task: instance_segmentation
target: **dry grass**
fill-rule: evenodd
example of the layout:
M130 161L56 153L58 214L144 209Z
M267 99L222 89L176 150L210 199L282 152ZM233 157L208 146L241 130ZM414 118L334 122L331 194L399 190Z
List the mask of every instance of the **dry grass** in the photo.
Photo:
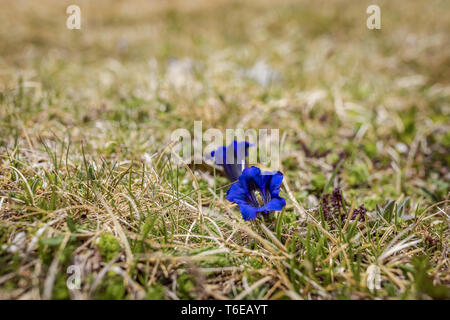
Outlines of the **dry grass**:
M345 1L300 1L176 1L78 1L82 11L82 30L76 31L65 29L65 7L73 1L0 1L0 198L0 299L372 299L449 298L449 185L450 41L450 7L447 1L379 1L382 12L382 31L370 31L365 27L367 0L350 6ZM192 129L194 120L203 120L203 128L280 128L283 137L282 160L285 178L282 193L288 203L283 212L263 221L243 222L238 209L223 198L229 184L220 174L181 163L168 147L171 132L178 128ZM322 194L339 186L352 211L364 203L369 212L365 221L323 218L319 203ZM267 86L248 77L253 67L263 61L278 75ZM67 290L67 267L80 264L83 272L80 290ZM376 277L379 269L381 280L378 290L368 289L367 282ZM341 169L334 170L341 157Z

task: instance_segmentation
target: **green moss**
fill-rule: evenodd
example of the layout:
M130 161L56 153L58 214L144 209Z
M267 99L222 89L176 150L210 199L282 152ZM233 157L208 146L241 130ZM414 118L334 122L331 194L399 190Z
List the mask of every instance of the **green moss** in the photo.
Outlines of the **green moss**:
M311 185L314 190L318 191L322 191L325 186L327 182L327 180L325 176L321 173L317 173L319 174L315 174L311 180Z
M62 275L59 275L55 281L54 285L52 298L56 300L65 300L70 299L70 296L68 288L66 282L66 277Z
M150 287L148 289L146 295L146 299L151 300L163 300L165 299L165 295L164 288L163 286L157 283L155 283Z
M354 187L362 185L367 184L369 180L369 174L367 166L363 163L359 163L361 164L356 164L348 167L347 183L351 186Z
M119 242L112 234L106 233L102 233L98 239L97 244L98 247L102 257L105 261L109 261L113 259L120 251L120 247Z
M195 283L194 279L191 275L187 274L181 274L177 279L177 295L182 299L193 299L196 297L195 290Z
M377 154L377 147L375 142L369 142L364 145L364 150L368 157L372 158L376 156Z
M100 286L97 289L93 295L94 299L109 300L117 300L125 298L126 290L123 279L121 276L115 274L113 271L108 272Z
M380 197L376 196L372 196L372 197L365 199L363 203L364 203L365 208L369 210L370 211L375 209L377 204L379 204L383 201L382 200Z

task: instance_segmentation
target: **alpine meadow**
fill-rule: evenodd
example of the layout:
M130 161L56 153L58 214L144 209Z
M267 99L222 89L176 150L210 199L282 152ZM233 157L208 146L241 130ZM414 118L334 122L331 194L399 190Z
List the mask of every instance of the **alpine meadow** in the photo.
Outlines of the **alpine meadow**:
M373 300L450 299L450 192L450 0L353 1L255 0L123 1L95 0L0 0L0 299L211 300L231 299L244 300ZM271 139L277 143L269 161L264 161L262 144ZM229 129L256 133L256 139L250 135L225 139ZM192 305L187 309L212 315L214 309ZM196 162L187 160L199 145L203 152ZM194 122L201 123L201 131L194 130ZM181 139L172 139L178 131Z

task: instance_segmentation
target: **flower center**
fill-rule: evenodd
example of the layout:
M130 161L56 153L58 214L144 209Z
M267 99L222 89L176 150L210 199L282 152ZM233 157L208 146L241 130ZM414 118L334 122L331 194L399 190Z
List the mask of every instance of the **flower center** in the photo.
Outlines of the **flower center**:
M266 190L261 190L257 184L252 180L251 179L248 183L249 188L248 201L252 206L259 208L263 206L269 201L270 201L270 194L268 197L265 191Z
M255 190L254 193L255 198L259 205L259 207L264 206L265 204L264 199L262 194L259 190Z

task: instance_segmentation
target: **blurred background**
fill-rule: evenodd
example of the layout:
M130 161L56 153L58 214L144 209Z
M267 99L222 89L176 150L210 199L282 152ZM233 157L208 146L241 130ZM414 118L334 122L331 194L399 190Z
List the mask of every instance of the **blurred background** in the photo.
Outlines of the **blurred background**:
M73 142L86 140L90 151L107 156L120 147L124 157L141 158L168 144L171 131L177 128L193 128L193 120L203 120L203 128L281 128L283 136L285 165L301 169L291 174L303 184L310 182L314 174L299 152L305 144L312 150L331 150L335 157L342 151L363 150L356 161L363 159L361 174L369 172L374 165L390 174L374 176L374 181L396 181L391 192L397 195L410 190L412 185L422 188L427 182L432 185L427 187L434 198L442 198L446 193L449 160L446 150L448 141L450 58L450 4L446 1L375 1L381 8L381 30L368 30L366 9L373 1L208 1L38 1L2 1L0 13L0 60L1 144L12 146L15 137L35 146L38 137L63 139L69 134ZM66 7L75 3L81 7L81 30L66 29ZM404 186L405 180L418 178L422 181ZM328 170L327 164L319 164L319 171ZM393 159L397 166L388 165ZM414 170L413 160L419 161Z

